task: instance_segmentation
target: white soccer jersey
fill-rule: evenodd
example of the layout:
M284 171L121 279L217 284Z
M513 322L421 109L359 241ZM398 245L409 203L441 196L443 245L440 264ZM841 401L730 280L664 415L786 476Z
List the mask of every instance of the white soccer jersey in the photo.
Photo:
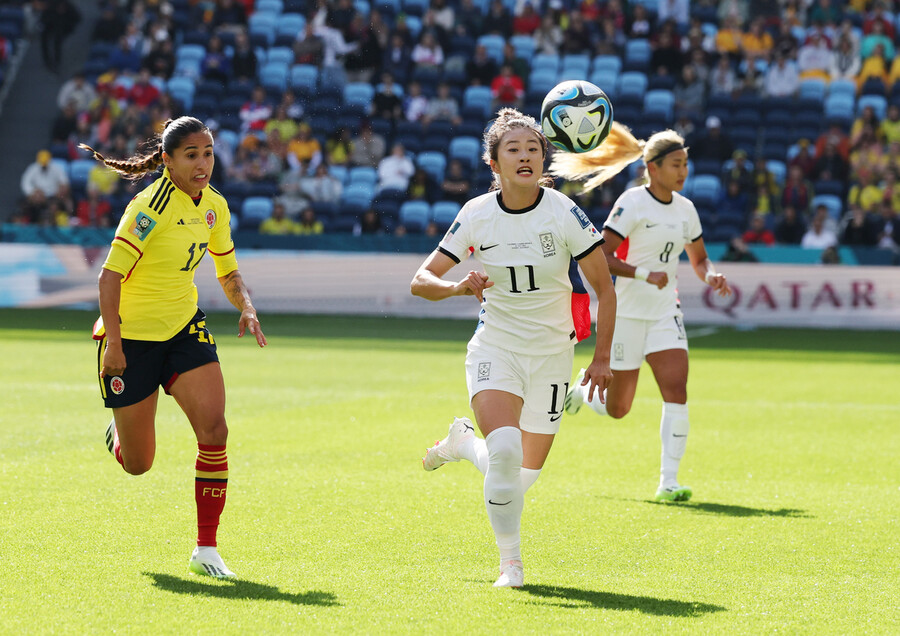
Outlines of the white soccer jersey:
M481 262L493 286L485 290L479 326L473 339L514 352L536 355L558 353L575 344L572 310L572 286L568 274L571 258L581 259L604 242L584 212L569 198L555 190L542 188L535 205L522 210L510 210L501 204L496 191L474 198L464 205L437 249L459 263L471 253Z
M668 276L668 283L662 290L644 281L620 276L616 278L617 316L649 320L657 320L670 315L681 315L677 291L677 270L679 258L685 245L701 238L702 230L697 212L692 202L677 192L673 192L673 200L668 203L660 202L644 185L626 190L616 202L604 227L625 239L615 253L617 257L635 267L644 267L651 271L665 271Z

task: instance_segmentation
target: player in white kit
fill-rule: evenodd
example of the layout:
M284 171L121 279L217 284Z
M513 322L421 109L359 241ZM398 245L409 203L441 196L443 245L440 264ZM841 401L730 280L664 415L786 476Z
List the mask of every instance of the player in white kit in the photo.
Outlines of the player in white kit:
M642 363L645 358L653 372L664 402L660 428L662 446L660 480L655 499L659 501L688 501L692 495L691 488L679 484L676 474L685 451L689 425L687 400L688 348L677 290L677 270L680 254L686 251L696 275L722 295L732 294L725 275L716 272L705 248L698 214L693 204L679 193L688 174L687 153L683 138L672 130L653 134L646 142L637 141L628 131L616 138L618 143L605 142L598 150L584 155L569 154L553 162L553 168L559 176L581 179L593 173L586 187L595 187L636 159L644 158L649 184L628 189L617 200L603 230L604 250L611 273L616 276L617 312L611 359L613 379L608 388L605 402L587 393L581 374L577 376L566 398L566 412L574 414L587 402L597 413L623 418L631 408Z
M486 134L484 160L494 172L492 190L467 202L435 251L422 263L411 284L412 294L434 301L457 295L474 295L481 303L479 322L467 348L466 373L470 404L484 439L476 438L469 418L455 418L447 437L428 450L422 464L431 471L446 463L467 458L484 474L484 501L500 553L500 575L494 587L522 587L524 576L520 546L520 524L525 492L537 479L559 427L571 373L576 332L573 320L572 285L568 275L573 257L598 296L596 348L585 376L590 383L585 391L601 394L613 376L609 366L610 345L615 317L615 293L598 232L582 210L566 196L552 189L552 180L542 174L548 143L534 119L512 109L502 109ZM472 253L485 270L472 269L458 282L443 280L443 276Z

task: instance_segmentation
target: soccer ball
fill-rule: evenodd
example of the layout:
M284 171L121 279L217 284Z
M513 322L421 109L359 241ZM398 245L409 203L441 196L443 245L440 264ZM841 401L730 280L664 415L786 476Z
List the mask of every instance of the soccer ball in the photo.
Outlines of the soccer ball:
M578 153L590 151L599 146L608 136L613 120L613 109L608 96L598 87L586 81L574 80L560 83L549 91L543 102L541 110L541 127L549 142L558 149Z

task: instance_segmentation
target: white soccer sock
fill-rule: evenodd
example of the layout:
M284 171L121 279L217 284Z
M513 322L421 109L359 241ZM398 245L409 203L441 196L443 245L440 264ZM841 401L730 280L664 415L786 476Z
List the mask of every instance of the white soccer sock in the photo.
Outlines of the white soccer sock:
M590 387L583 387L585 403L589 405L598 415L607 415L606 403L600 401L600 392L595 390L593 399L589 400L587 399L588 389ZM606 389L603 393L604 401L606 398Z
M458 454L461 459L465 459L469 461L484 475L488 467L488 450L484 439L478 438L473 436L463 441L458 448ZM523 495L535 483L539 476L542 469L530 469L522 467L520 471Z
M457 449L457 453L461 459L469 460L483 475L487 472L488 466L488 452L485 440L474 436L471 436L460 443Z
M660 435L662 444L661 463L660 487L667 487L677 483L677 474L680 462L685 452L687 437L689 430L688 408L687 404L664 402L660 428Z
M520 524L524 501L521 479L521 467L523 456L521 432L518 428L508 426L495 429L485 439L489 460L484 482L484 499L489 519L495 535L500 554L501 564L511 560L521 561L520 546Z
M535 483L541 473L541 469L529 469L523 467L520 471L523 496L527 492L530 487Z

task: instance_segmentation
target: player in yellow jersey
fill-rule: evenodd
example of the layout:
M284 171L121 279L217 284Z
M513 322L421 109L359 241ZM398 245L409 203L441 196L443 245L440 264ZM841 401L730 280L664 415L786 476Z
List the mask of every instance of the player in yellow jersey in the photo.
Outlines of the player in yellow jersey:
M208 128L196 118L182 117L167 122L153 153L124 160L109 160L85 145L95 158L125 177L137 180L163 166L163 175L136 196L125 209L99 278L100 319L95 328L101 391L106 407L113 409L113 418L107 430L107 447L127 472L136 476L150 470L155 456L155 417L160 386L175 399L189 419L198 440L195 485L199 537L188 566L192 572L222 578L236 576L225 565L217 552L216 533L226 497L228 470L226 452L225 388L213 338L206 327L204 314L198 307L194 271L207 251L213 257L217 276L229 301L240 311L238 337L249 330L261 348L267 344L248 292L239 272L230 231L230 213L224 197L208 184L214 167L213 140Z

